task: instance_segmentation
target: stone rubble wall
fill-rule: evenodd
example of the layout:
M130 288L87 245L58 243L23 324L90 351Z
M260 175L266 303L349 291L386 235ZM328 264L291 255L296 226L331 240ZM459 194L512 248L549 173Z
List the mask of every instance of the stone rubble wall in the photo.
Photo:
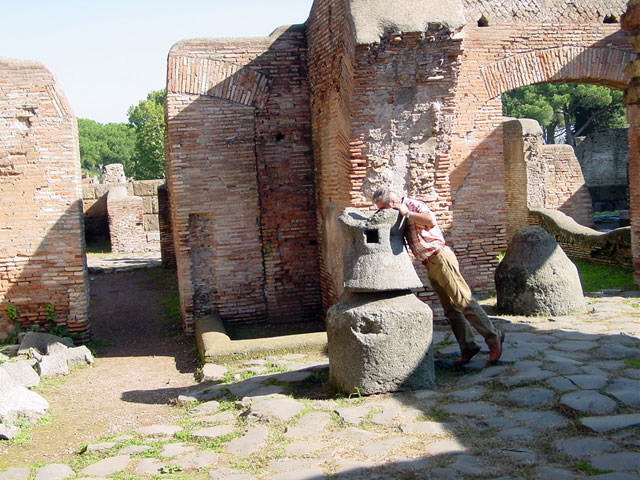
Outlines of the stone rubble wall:
M43 65L36 62L0 58L0 246L0 338L4 337L13 327L5 309L9 303L17 308L19 322L27 328L49 323L45 309L50 303L55 309L56 323L79 335L81 341L90 336L88 279L84 251L80 163L76 120L53 74Z
M123 245L130 241L134 242L126 249L127 253L137 252L156 251L160 249L160 230L158 214L159 210L158 197L158 187L163 184L165 180L142 180L124 183L82 184L84 219L87 241L98 241L110 238L112 242L112 251L124 253L124 250L114 250L114 244ZM111 189L125 187L127 194L131 196L140 197L142 201L139 205L139 213L142 217L143 232L138 234L135 239L130 235L126 235L129 239L119 238L123 232L114 235L113 229L110 229L109 216L107 209L107 195Z
M628 136L628 128L619 128L591 133L583 138L575 147L575 152L581 166L587 187L613 185L626 187L628 183L628 159L629 155Z
M582 169L586 184L591 194L594 211L628 210L628 163L629 155L628 128L618 128L593 133L581 138L575 148L575 152Z
M462 0L464 4L466 17L469 22L477 22L483 15L490 24L497 23L609 23L619 24L621 16L625 10L626 0L582 0L578 1L572 0Z

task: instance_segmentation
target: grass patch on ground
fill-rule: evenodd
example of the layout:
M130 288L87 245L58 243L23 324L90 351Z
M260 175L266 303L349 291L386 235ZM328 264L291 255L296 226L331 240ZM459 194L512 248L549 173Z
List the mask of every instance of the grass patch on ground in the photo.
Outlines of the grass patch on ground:
M624 358L624 363L632 367L636 368L640 368L640 359L632 358L626 358L625 360Z
M598 264L580 260L574 261L578 271L584 292L594 292L609 289L631 290L635 289L632 269L620 266Z
M95 242L87 242L86 247L86 254L100 254L111 253L111 246L109 238L104 240Z

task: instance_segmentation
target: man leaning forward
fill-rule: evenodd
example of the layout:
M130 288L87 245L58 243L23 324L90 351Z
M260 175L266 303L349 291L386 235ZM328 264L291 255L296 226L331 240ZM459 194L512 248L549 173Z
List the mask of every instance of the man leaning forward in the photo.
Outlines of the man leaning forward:
M486 313L474 298L468 285L460 273L457 259L453 251L447 246L434 214L424 202L406 197L401 197L388 187L381 187L373 194L373 203L380 209L392 208L397 210L407 219L407 229L406 234L409 245L413 253L427 268L429 280L442 306L461 351L461 357L454 362L458 365L465 365L480 351L470 327L471 324L484 339L489 348L489 361L493 364L497 363L502 353L502 344L505 336L495 328Z

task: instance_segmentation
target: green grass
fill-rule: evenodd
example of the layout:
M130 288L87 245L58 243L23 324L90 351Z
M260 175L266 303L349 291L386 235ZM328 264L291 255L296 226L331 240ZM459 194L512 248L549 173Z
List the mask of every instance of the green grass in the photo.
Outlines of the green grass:
M594 292L608 289L635 290L633 275L633 269L625 267L592 263L586 261L576 260L574 262L577 267L584 292Z
M591 464L587 461L581 461L576 464L576 469L587 476L591 476L603 474L613 472L610 470L602 471L591 466Z
M624 358L624 363L632 367L636 368L640 368L640 359L632 358L626 358L625 360Z
M173 295L167 297L164 302L164 313L166 318L171 321L179 321L180 317L180 300L178 295Z
M106 239L100 242L91 242L86 244L86 254L98 254L111 253L111 245L109 239Z

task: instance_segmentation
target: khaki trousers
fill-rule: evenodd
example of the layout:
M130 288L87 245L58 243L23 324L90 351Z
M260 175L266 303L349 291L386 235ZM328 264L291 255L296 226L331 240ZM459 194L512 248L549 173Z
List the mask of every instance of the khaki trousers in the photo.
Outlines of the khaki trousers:
M430 282L440 301L462 353L477 347L470 325L475 328L489 346L496 344L498 337L498 333L486 313L472 296L470 288L460 273L457 258L451 249L446 246L437 254L423 262L427 269Z

